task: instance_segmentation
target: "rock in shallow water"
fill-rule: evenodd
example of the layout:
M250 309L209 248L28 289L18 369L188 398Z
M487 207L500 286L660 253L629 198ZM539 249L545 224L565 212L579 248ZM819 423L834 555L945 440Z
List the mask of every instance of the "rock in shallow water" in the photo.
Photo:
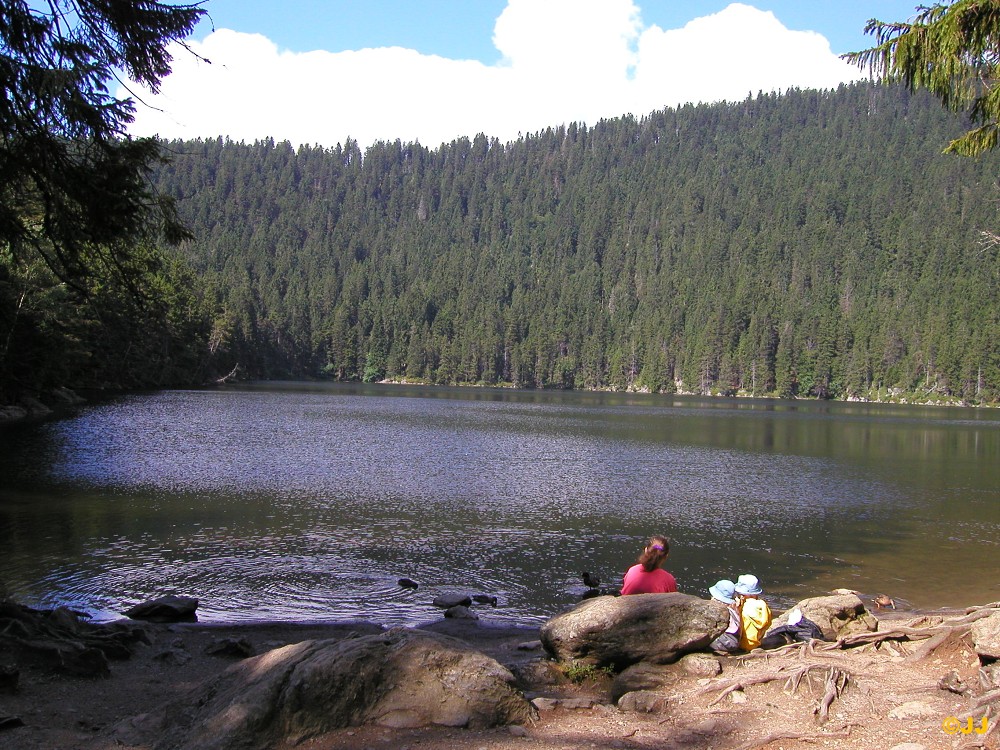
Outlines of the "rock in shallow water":
M124 612L125 616L131 619L162 623L177 622L189 622L197 620L196 611L199 603L197 598L172 595L168 595L147 601L135 606Z

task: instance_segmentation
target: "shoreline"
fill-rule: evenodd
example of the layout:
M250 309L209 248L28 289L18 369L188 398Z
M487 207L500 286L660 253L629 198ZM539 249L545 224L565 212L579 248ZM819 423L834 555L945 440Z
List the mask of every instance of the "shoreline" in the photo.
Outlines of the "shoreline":
M405 747L426 750L559 750L582 747L618 748L624 750L733 750L762 749L807 750L820 742L835 742L839 750L866 750L911 742L926 750L943 745L942 720L959 715L983 693L979 687L961 695L942 687L939 680L950 674L967 686L978 685L978 663L961 632L926 649L929 641L906 638L828 651L829 642L806 650L792 646L745 655L717 656L705 651L699 663L717 663L716 671L694 673L678 662L656 668L666 681L657 688L630 687L636 699L626 703L613 697L622 690L608 674L594 673L580 681L549 660L541 646L538 626L441 617L417 628L452 637L498 662L516 675L527 698L538 703L538 719L528 724L475 729L436 725L413 727L364 724L335 729L296 745L284 740L260 746L257 750L379 750ZM65 674L22 653L20 683L14 691L0 691L0 750L149 750L173 746L168 739L136 739L135 729L150 716L186 709L208 682L250 657L304 641L335 640L387 632L384 625L362 620L151 623L124 619L147 635L127 658L111 660L111 675L102 679ZM781 670L826 672L835 667L848 677L845 690L833 700L829 722L818 726L813 709L822 693L808 684L789 692ZM890 610L878 614L879 631L900 632L925 627L933 633L937 623L984 607L971 606L930 611ZM213 650L218 644L241 647L245 652Z
M411 386L434 388L471 388L507 390L527 393L541 392L632 394L640 395L677 396L712 399L753 400L787 403L832 403L884 405L972 408L1000 408L1000 402L968 403L954 397L925 400L910 400L916 393L909 393L896 389L887 389L886 398L870 398L856 395L826 399L810 396L783 397L773 394L754 394L741 390L731 393L714 392L702 393L687 390L679 386L673 391L652 391L642 388L630 388L619 390L608 388L567 388L552 386L539 388L518 386L510 383L487 384L483 383L468 383L438 384L419 380L397 379L385 379L371 383L360 381L317 378L316 382L347 383ZM270 382L264 380L244 382Z
M492 389L522 393L562 393L676 396L717 400L754 400L785 404L803 403L808 404L855 404L881 406L942 407L984 409L1000 409L1000 401L969 403L951 396L924 400L914 397L918 394L899 391L887 393L886 398L871 398L856 395L827 399L809 396L783 397L772 394L754 394L743 391L732 393L700 393L679 388L671 392L629 388L622 390L607 388L582 389L554 387L530 388L507 383L488 384L480 383L437 384L418 380L398 379L385 379L371 383L358 380L336 380L309 377L292 380L251 380L205 384L201 383L166 388L96 391L88 398L67 387L57 388L49 393L22 397L18 402L0 404L0 426L27 421L62 417L75 409L102 398L131 393L143 393L192 388L211 390L250 384L292 382L425 387L429 388Z

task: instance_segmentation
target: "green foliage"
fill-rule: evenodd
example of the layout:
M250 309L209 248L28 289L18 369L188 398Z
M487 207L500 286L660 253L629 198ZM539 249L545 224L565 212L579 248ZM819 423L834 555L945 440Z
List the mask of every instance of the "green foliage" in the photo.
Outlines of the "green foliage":
M593 665L575 661L572 661L563 665L563 673L569 680L577 684L588 682L600 681L614 677L615 673L612 667L608 666L599 668Z
M154 268L124 285L115 279L90 281L83 295L59 280L41 260L27 266L17 263L9 251L0 251L0 329L5 333L0 343L0 399L63 385L86 389L168 386L202 381L209 376L207 351L212 309L211 301L201 296L191 270L178 259L154 263L157 252L137 248Z
M846 59L868 69L876 76L890 82L904 82L911 90L926 89L940 99L944 106L955 112L967 112L972 123L979 126L950 142L947 151L974 156L996 148L1000 134L1000 88L997 84L1000 64L1000 3L996 0L958 0L947 5L941 4L921 8L912 22L884 22L874 19L868 22L865 32L875 36L878 44L870 49L845 55Z
M828 398L884 398L979 402L1000 393L1000 246L981 242L983 228L996 225L995 207L981 197L994 189L996 156L961 161L932 149L956 123L929 95L862 83L826 92L798 91L754 97L738 104L692 105L631 117L551 129L505 144L479 136L428 149L417 144L378 143L362 154L355 143L328 149L264 141L252 144L215 140L171 143L174 160L157 172L157 188L177 197L180 211L198 238L183 247L202 283L214 290L212 348L224 373L237 361L252 378L322 375L344 379L426 382Z
M125 131L134 111L131 99L119 100L109 94L108 85L122 69L135 81L154 89L169 71L168 45L188 35L204 11L196 6L86 0L55 0L34 4L13 0L0 1L0 72L5 94L0 100L0 243L25 269L40 259L58 279L85 293L88 279L113 277L136 292L134 263L141 261L132 249L160 233L174 242L187 235L177 220L172 200L149 190L149 169L159 160L159 144L153 139L131 139Z
M0 98L0 399L69 384L78 387L128 387L190 382L204 375L205 310L189 268L153 249L160 241L177 242L190 236L178 220L173 199L152 189L150 175L161 162L159 141L130 138L125 130L133 115L133 101L110 96L109 85L121 73L154 90L169 71L168 45L185 38L205 11L195 5L97 0L51 0L41 3L0 0L0 74L6 95Z

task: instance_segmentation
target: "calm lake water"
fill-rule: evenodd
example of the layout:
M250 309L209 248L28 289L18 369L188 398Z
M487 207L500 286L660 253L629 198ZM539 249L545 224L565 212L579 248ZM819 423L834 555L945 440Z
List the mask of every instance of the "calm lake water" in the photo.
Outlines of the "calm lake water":
M171 592L200 598L200 619L209 621L366 619L389 624L412 624L440 617L430 600L444 591L497 595L498 607L477 607L483 619L534 624L579 600L584 569L616 586L650 533L666 533L673 541L669 565L682 591L700 595L719 578L755 572L776 607L841 586L894 596L919 608L974 605L1000 599L1000 413L989 410L627 395L270 382L242 387L130 395L84 408L71 418L0 427L0 582L23 603L46 607L65 604L108 620L141 600ZM396 584L402 576L421 583L414 592Z

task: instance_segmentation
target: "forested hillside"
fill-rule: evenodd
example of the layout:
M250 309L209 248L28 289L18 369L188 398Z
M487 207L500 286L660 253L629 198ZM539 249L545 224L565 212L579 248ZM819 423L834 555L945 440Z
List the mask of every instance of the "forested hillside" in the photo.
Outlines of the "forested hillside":
M197 238L182 249L203 280L215 314L208 346L220 372L238 364L245 376L266 377L318 375L369 380L393 379L545 387L637 389L837 398L886 396L892 389L932 399L994 400L1000 392L999 248L983 242L982 230L998 230L997 155L972 160L940 153L963 125L934 101L902 90L861 84L834 91L760 95L739 104L700 105L547 130L505 145L482 135L433 148L417 144L380 143L362 152L353 142L332 149L266 141L250 145L219 140L168 143L173 160L157 174L158 187L177 197L182 217Z

